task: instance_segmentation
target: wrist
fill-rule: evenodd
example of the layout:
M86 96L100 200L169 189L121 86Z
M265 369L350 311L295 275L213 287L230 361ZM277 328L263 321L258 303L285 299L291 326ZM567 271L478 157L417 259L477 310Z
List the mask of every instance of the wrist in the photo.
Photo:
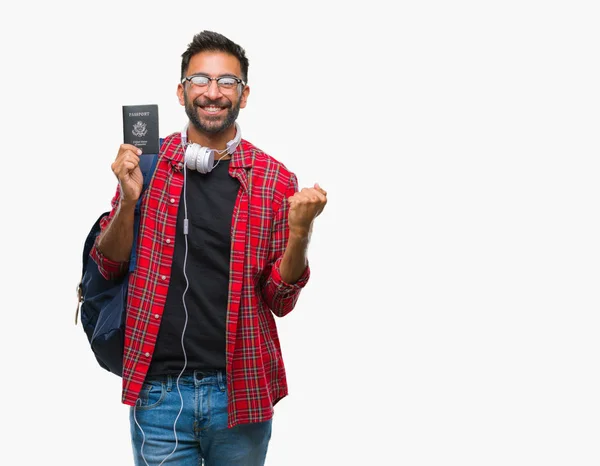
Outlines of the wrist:
M119 202L119 210L123 212L133 212L135 209L137 202L136 200L129 200L125 198L121 198Z
M310 239L311 229L309 228L307 229L303 228L300 228L296 229L290 229L289 238L291 240L293 240L301 242L306 242Z

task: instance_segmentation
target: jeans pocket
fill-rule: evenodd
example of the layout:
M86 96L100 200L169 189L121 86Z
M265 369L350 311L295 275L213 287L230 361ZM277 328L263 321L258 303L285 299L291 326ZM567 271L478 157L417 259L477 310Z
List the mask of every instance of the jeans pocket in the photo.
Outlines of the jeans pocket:
M166 395L166 387L164 382L160 381L151 381L144 383L140 392L136 406L136 410L146 410L154 408L161 405Z

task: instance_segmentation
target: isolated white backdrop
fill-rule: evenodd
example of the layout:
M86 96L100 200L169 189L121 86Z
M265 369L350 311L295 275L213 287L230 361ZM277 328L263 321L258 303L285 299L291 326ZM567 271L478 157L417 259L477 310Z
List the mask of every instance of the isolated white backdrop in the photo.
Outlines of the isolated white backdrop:
M600 94L598 11L593 1L415 2L306 2L166 2L162 8L146 2L27 2L2 13L2 195L5 211L2 226L2 374L3 464L131 464L127 407L120 403L120 380L96 366L81 327L74 325L75 286L79 278L83 239L100 212L106 211L117 184L109 168L122 138L121 105L154 103L159 105L161 137L181 128L186 117L175 96L182 53L195 33L203 29L219 31L245 47L249 58L250 100L239 119L244 137L286 164L306 187L317 181L330 193L326 210L316 222L309 254L313 275L294 312L278 322L291 394L277 405L267 465L349 465L464 466L599 465L600 407L598 288L600 253L598 129Z

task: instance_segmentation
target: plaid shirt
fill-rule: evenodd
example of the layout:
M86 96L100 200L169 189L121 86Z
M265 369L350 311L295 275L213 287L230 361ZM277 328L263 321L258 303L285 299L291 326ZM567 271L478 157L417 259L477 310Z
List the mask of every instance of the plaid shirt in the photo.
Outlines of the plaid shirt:
M274 316L284 316L294 308L301 290L308 281L310 273L308 266L296 284L287 284L281 278L279 267L289 236L287 198L298 190L296 176L283 165L243 139L232 157L228 173L240 181L231 224L231 249L226 331L226 365L228 396L228 427L243 423L264 421L272 418L274 405L287 394L287 381ZM177 215L183 184L183 170L184 153L179 133L174 133L166 138L161 146L158 163L152 182L143 195L138 243L137 265L129 280L122 380L123 384L122 403L134 406L147 373L155 346L167 296L173 258ZM104 257L94 244L90 254L105 278L114 278L126 272L128 262L120 263ZM112 212L100 223L103 231L115 214L119 201L119 188L112 201Z

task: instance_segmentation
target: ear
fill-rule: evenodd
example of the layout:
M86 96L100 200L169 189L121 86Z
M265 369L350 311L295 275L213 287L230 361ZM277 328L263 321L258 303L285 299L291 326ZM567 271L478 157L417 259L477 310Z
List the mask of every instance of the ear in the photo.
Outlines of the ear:
M182 83L179 83L177 87L177 94L180 105L185 106L185 99L184 92L184 88Z
M250 89L248 85L246 85L243 90L240 99L240 108L245 108L250 91Z

